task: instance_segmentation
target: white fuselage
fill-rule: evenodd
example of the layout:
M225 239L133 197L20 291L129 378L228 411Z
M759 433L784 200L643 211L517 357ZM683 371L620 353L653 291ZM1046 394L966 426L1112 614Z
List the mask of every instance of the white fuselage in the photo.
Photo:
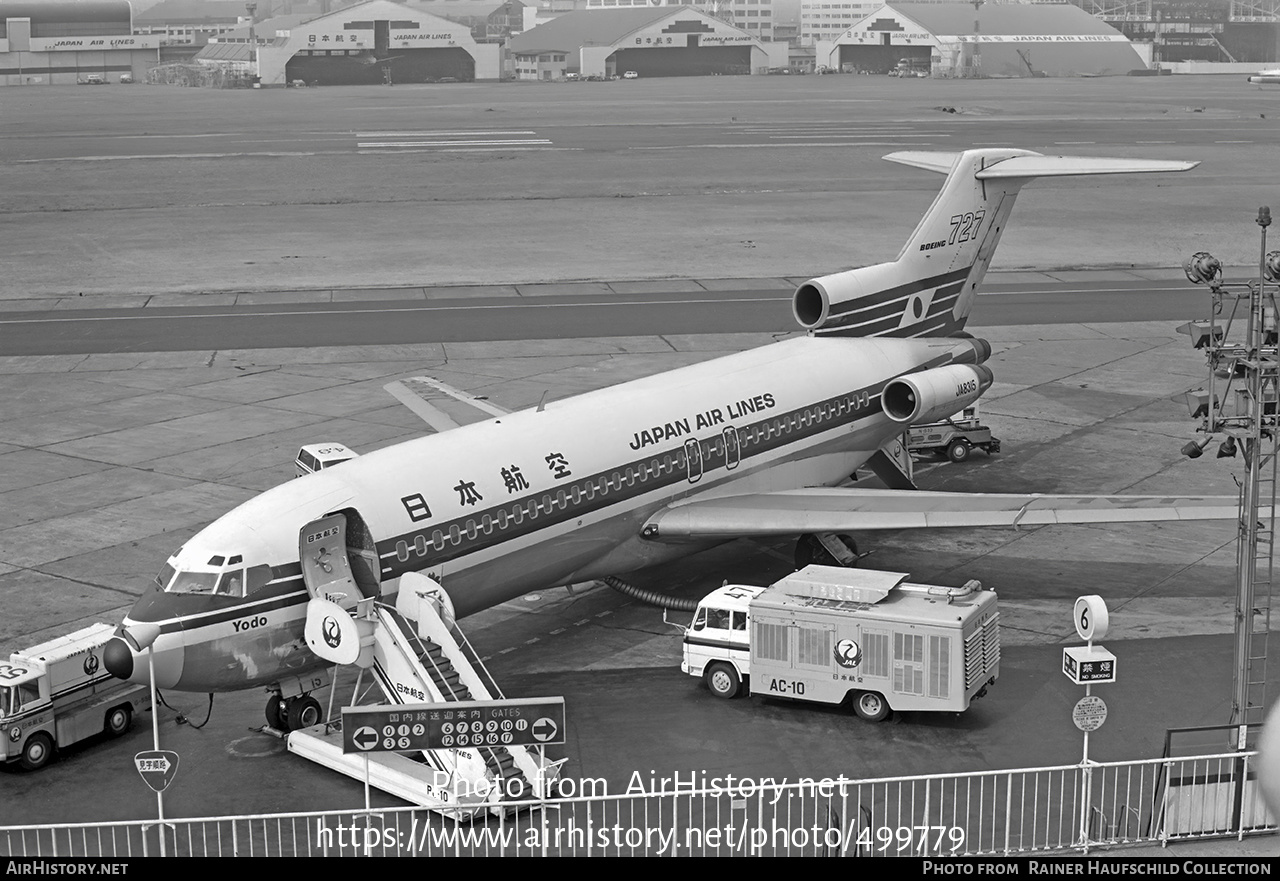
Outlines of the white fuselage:
M333 511L356 512L376 545L381 594L394 594L405 571L424 571L440 579L461 617L539 588L633 571L691 552L701 546L648 541L639 535L647 517L666 507L694 497L840 484L902 428L880 411L880 389L896 376L957 361L973 363L975 348L968 340L802 337L739 353L389 447L270 489L220 518L191 539L169 563L179 570L217 556L245 555L245 565L268 563L277 576L268 586L237 601L156 593L152 602L140 602L130 618L160 622L165 629L156 645L160 684L187 690L226 690L264 683L319 663L301 642L307 597L300 570L299 529Z

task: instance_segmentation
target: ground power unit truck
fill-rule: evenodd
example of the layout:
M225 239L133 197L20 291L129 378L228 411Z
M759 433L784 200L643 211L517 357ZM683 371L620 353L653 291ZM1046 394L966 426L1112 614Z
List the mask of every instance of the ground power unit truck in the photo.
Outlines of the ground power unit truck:
M102 649L115 632L113 627L99 623L11 655L7 663L0 661L0 762L17 762L32 771L48 763L56 748L63 748L97 734L120 736L129 729L135 714L150 706L149 687L113 678L102 664Z
M739 695L745 684L751 694L833 704L851 703L858 716L870 721L882 721L893 711L965 711L999 676L1000 645L996 594L976 581L953 587L905 583L910 574L810 565L766 587L727 584L702 599L683 640L682 672L703 678L713 694L727 699Z

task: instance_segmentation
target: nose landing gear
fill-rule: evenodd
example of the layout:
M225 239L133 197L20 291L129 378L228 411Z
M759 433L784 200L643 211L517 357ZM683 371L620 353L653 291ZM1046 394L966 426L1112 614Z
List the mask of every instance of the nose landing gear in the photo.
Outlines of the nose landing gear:
M318 724L322 719L322 710L319 702L308 694L284 699L280 692L272 692L265 710L265 718L269 727L278 731L286 733Z

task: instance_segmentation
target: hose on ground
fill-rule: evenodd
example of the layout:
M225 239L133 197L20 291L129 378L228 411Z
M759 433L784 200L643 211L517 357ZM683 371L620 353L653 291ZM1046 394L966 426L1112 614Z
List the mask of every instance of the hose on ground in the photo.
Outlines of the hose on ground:
M690 612L696 611L699 600L673 597L658 592L639 588L629 584L614 576L607 576L600 579L602 583L627 596L644 603L672 610Z

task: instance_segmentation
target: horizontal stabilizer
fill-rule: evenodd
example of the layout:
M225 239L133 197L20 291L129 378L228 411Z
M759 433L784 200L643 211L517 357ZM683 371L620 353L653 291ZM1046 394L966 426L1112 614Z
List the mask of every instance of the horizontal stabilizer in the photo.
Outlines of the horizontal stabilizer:
M911 166L946 174L950 172L959 154L954 152L936 151L900 151L883 156L885 160L904 165Z
M1092 157L1030 155L1009 158L976 172L975 177L980 180L1029 178L1097 174L1118 174L1187 171L1199 165L1199 161L1180 161Z
M1111 496L918 492L849 488L812 488L691 501L659 511L646 523L643 534L646 538L671 540L919 528L999 526L1030 526L1124 522L1230 520L1238 518L1238 499L1234 496Z

